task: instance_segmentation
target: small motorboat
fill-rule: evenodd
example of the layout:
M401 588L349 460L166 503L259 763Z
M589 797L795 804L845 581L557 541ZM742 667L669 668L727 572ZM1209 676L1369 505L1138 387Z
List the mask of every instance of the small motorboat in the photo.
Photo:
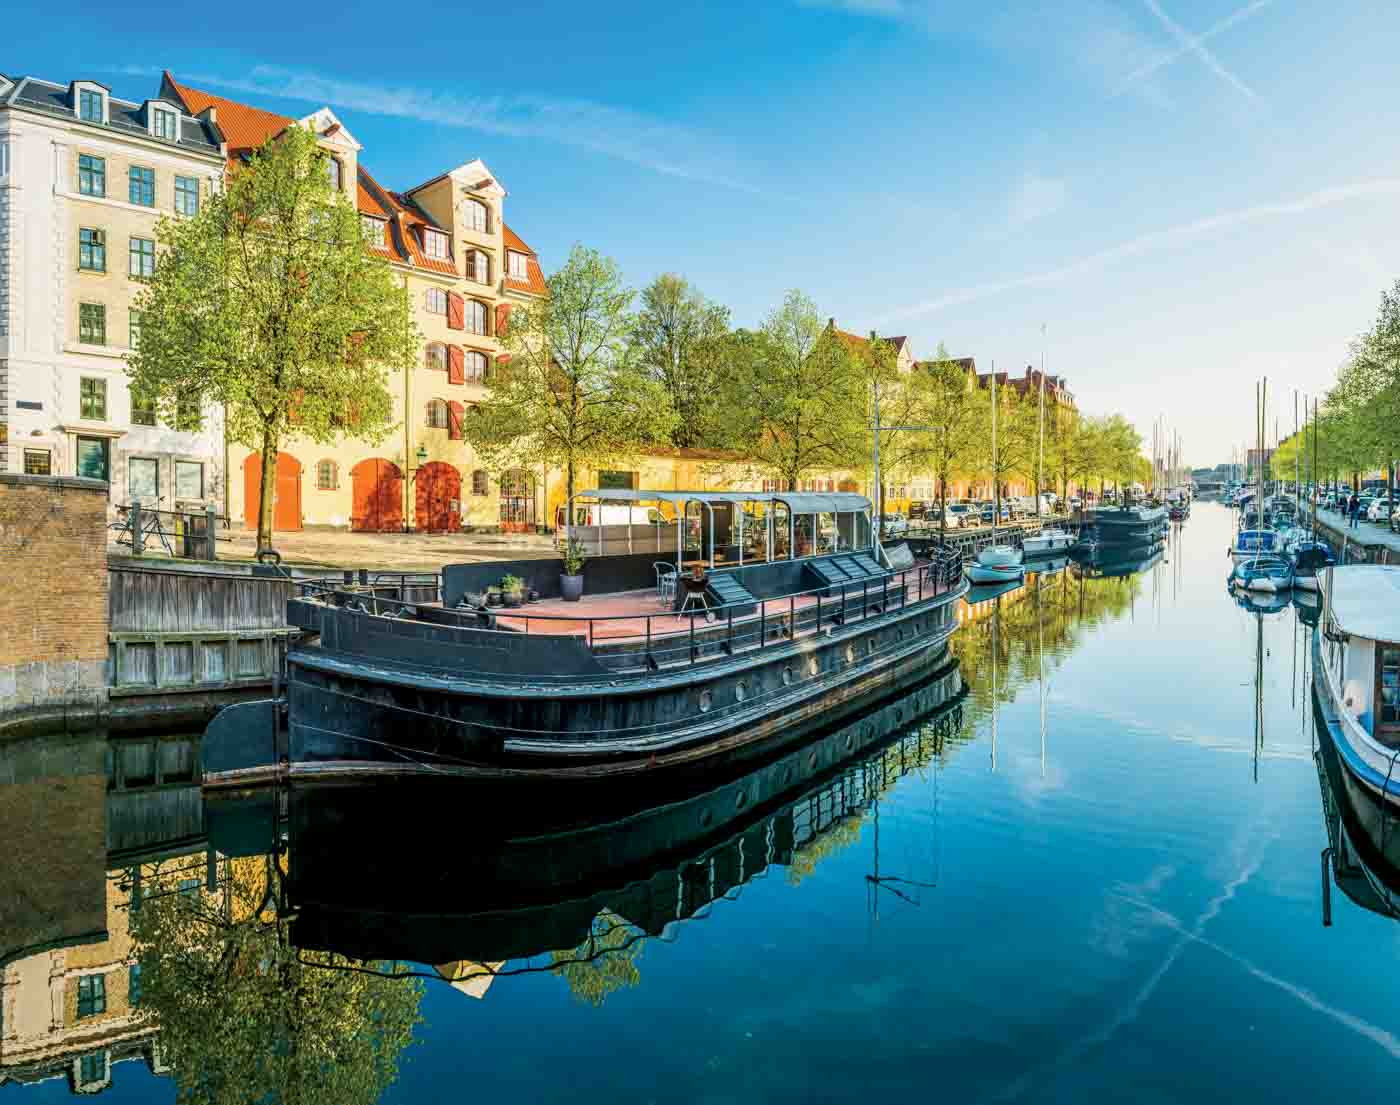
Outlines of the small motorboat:
M1250 559L1237 563L1231 572L1230 579L1232 586L1246 590L1278 593L1291 591L1294 578L1293 563L1284 556L1276 554L1259 554Z
M1294 587L1308 591L1315 592L1320 590L1318 577L1327 567L1335 565L1335 560L1329 547L1324 542L1305 540L1300 540L1291 547L1290 556L1294 566Z
M1075 536L1058 527L1045 527L1039 534L1026 537L1023 541L1022 548L1025 557L1048 556L1067 551L1077 540Z
M1229 553L1236 564L1262 554L1272 554L1278 550L1278 533L1271 529L1242 529L1237 534Z
M981 584L1023 579L1025 568L1021 550L1005 545L992 545L981 550L972 564L968 565L966 571L970 582Z

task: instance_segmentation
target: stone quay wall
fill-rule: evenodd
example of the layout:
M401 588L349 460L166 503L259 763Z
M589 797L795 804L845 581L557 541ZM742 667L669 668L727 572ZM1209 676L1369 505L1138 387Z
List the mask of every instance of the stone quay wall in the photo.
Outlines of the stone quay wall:
M108 654L107 482L98 480L0 473L0 735L11 728L86 728L106 711Z

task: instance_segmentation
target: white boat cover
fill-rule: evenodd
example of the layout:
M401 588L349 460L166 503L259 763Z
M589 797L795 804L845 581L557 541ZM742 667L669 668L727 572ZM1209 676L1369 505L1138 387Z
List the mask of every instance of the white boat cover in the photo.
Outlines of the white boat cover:
M1326 599L1340 629L1347 634L1365 639L1400 643L1400 566L1370 565L1352 565L1320 570L1318 576L1325 592L1328 574L1332 577L1333 592Z

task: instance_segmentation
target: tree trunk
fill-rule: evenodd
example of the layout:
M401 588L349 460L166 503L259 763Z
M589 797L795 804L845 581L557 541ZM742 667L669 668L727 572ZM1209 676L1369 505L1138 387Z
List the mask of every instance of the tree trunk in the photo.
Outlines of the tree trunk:
M276 486L279 444L275 430L264 429L261 458L260 498L258 516L258 530L256 546L258 551L272 548L273 522L273 512Z
M946 479L940 479L940 545L946 544L946 510L947 506Z
M573 499L575 492L575 467L574 458L570 455L566 464L566 501L565 522L567 526L573 526Z

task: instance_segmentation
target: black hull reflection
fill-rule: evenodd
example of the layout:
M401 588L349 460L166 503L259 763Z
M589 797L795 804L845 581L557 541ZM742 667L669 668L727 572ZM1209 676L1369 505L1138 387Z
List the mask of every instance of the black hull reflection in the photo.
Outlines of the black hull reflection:
M1385 810L1375 797L1342 767L1325 720L1313 699L1313 708L1318 742L1315 754L1325 822L1329 838L1331 871L1337 886L1355 903L1378 914L1400 919L1400 819Z
M356 960L406 960L429 963L515 961L581 944L601 915L621 917L638 935L659 936L775 865L791 865L795 854L846 818L863 811L899 776L929 762L959 730L964 689L955 661L927 683L811 740L736 781L616 820L566 832L497 832L486 790L446 781L293 787L287 799L286 838L290 861L286 905L292 912L291 941L301 949L330 952ZM237 811L236 801L211 803L211 843L222 850L222 828ZM231 848L273 834L269 810L264 806L264 831L241 826ZM542 824L552 820L551 810L540 810Z

